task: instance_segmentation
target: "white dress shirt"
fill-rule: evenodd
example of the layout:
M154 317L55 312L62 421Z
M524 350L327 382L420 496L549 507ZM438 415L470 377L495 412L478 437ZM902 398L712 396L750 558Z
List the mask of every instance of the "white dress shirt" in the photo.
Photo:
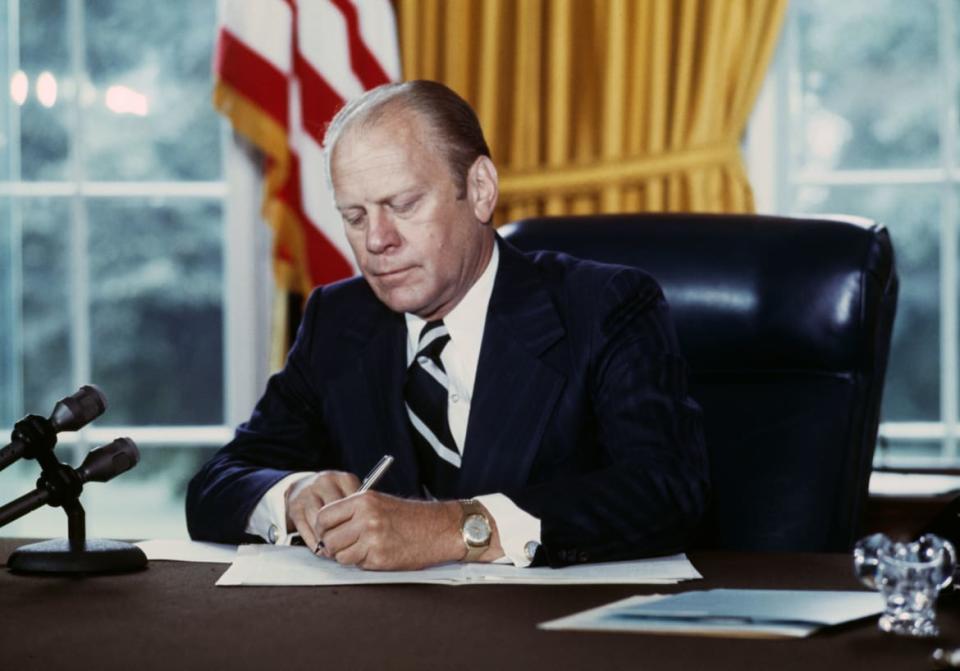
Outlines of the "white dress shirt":
M457 449L463 455L470 409L488 307L499 262L499 249L494 245L492 256L484 272L463 298L443 320L451 339L440 354L448 378L448 421ZM540 542L540 520L523 511L505 495L496 493L475 497L494 518L506 558L516 566L523 567L531 563L533 553ZM284 494L290 486L313 472L293 473L282 479L265 494L251 515L246 531L278 544L287 543L285 498ZM427 322L416 315L405 314L407 330L407 364L411 363L416 355L420 333ZM482 449L481 445L471 449Z

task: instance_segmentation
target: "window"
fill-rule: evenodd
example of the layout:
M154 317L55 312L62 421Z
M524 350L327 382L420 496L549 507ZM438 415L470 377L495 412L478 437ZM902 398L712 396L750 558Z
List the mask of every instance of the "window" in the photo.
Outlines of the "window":
M248 188L255 184L252 168L234 167L225 175L223 152L236 152L210 102L210 60L217 23L215 0L0 0L0 72L9 86L0 107L0 426L7 435L13 423L26 413L48 415L55 401L91 381L103 388L110 405L107 413L86 431L60 437L60 459L76 465L90 448L127 434L141 446L141 465L112 483L89 485L83 495L89 534L116 537L175 537L185 535L183 500L187 479L232 433L232 426L249 412L262 382L258 356L263 328L256 325L261 297L252 231L256 202L226 202L227 184L246 179ZM48 509L32 513L2 530L5 535L65 536L67 523L61 510ZM40 469L26 459L0 473L7 500L32 489Z
M956 465L958 461L958 311L957 242L958 188L957 122L960 1L956 0L851 0L840 3L823 0L796 0L790 6L777 57L751 124L748 155L760 210L783 213L842 213L866 216L888 225L894 244L901 283L900 297L884 397L878 463L889 465Z

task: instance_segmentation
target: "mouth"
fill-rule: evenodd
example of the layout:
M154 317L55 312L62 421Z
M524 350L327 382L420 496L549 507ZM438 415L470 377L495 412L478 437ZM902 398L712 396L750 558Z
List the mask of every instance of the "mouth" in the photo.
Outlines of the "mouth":
M372 274L377 280L384 281L389 281L399 279L403 277L407 273L413 269L412 267L408 267L399 269L386 271L374 272Z

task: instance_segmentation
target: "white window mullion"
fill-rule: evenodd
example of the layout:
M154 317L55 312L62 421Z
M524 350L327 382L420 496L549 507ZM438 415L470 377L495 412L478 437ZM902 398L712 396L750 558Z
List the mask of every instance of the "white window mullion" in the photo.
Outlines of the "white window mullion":
M88 243L89 237L86 204L82 195L75 191L71 196L70 246L69 269L70 286L69 290L71 323L70 327L71 371L72 385L74 389L91 381L90 308ZM70 103L71 121L71 137L69 171L71 181L75 184L83 182L85 171L84 132L82 102L82 93L86 82L83 0L71 0L68 4L68 19L72 75L76 84L76 93ZM73 461L87 450L85 431L80 430L78 443L74 448Z
M775 72L779 82L776 92L777 119L773 141L779 145L779 160L775 168L775 199L779 214L795 211L796 198L794 147L791 141L792 129L797 127L794 118L794 110L802 110L802 96L796 95L801 85L798 48L798 24L799 9L791 2L788 6L783 33L775 64Z
M234 426L247 420L266 382L269 372L270 306L273 282L270 270L270 230L259 216L262 185L255 162L238 142L225 122L221 125L225 176L229 194L224 205L224 285L223 293L224 335L224 403L226 424Z
M950 180L956 180L956 176L951 174L950 171L940 168L920 169L908 168L904 169L855 170L807 170L799 171L793 178L794 184L825 186L856 186L889 185L897 186L908 185L938 185Z
M9 111L9 124L10 136L6 145L10 181L20 181L20 106L12 102L6 104ZM19 10L19 0L9 0L7 7L7 35L7 59L9 74L13 74L20 69ZM9 85L9 81L4 83Z
M786 208L788 184L787 166L789 155L787 105L786 47L785 40L781 40L754 107L746 130L743 150L748 177L753 194L756 211L763 214L775 214Z
M944 458L949 461L957 459L958 369L958 346L957 241L956 218L960 209L957 202L956 185L946 178L942 184L940 228L941 300L941 418L946 428L943 446ZM942 97L939 102L940 114L940 152L942 169L949 175L956 165L955 145L957 141L956 114L957 75L954 26L955 16L953 0L939 0L939 27L938 40Z
M943 450L945 459L954 461L957 457L957 387L958 382L957 321L957 235L955 221L958 211L956 193L952 184L946 183L942 188L942 201L940 222L941 306L940 334L941 346L941 417L945 427Z
M22 210L19 200L9 199L11 266L10 304L12 308L10 333L12 350L9 409L13 417L20 417L23 413L23 392L24 386L23 363L23 277L22 249L23 245ZM7 104L9 137L7 144L9 179L20 181L21 157L20 106L16 104ZM19 10L19 0L10 0L7 9L7 54L8 72L13 73L20 69Z
M55 197L71 197L76 196L99 197L151 198L156 197L186 199L223 199L227 194L227 187L225 181L183 182L141 181L121 182L99 181L83 181L79 182L65 181L48 182L40 181L13 181L4 183L0 181L0 196Z
M201 448L219 447L227 443L233 436L233 427L224 425L216 426L148 426L141 425L133 426L111 425L98 423L84 430L83 440L87 443L99 445L108 443L120 436L128 437L135 441L138 446L159 449L174 447ZM58 435L58 444L75 445L81 441L78 432L66 432Z

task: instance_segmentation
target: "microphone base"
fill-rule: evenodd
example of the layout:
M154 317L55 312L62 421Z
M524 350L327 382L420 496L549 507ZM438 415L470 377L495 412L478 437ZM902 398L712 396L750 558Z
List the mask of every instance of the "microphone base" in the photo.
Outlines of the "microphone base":
M22 546L12 553L7 562L7 566L13 573L46 574L98 574L132 572L144 569L147 565L147 558L141 549L129 543L103 539L87 539L81 549L73 549L68 539L54 539Z

